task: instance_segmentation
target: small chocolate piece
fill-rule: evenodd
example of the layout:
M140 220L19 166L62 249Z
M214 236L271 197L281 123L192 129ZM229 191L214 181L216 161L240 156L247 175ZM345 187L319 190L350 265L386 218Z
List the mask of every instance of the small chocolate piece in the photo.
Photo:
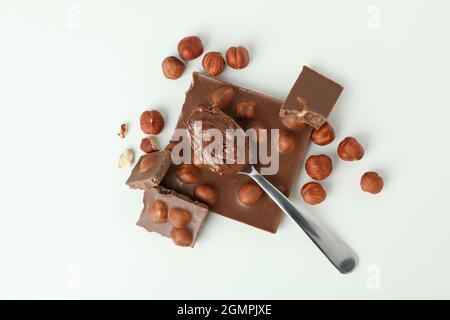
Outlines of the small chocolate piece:
M318 130L325 121L336 102L343 89L342 86L304 65L302 72L291 90L280 111L280 117L285 118L290 118L295 122L291 123L306 123ZM289 127L293 128L296 127L292 125ZM285 121L288 125L290 121Z
M174 243L180 246L189 246L193 247L206 217L209 211L208 207L204 204L193 200L172 190L159 186L145 191L143 200L144 206L139 219L137 225L144 228L150 232L156 232L163 236L168 237L173 239ZM162 222L156 222L149 218L149 213L154 207L156 203L164 203L165 209L169 211L168 220Z
M133 169L130 176L126 182L129 187L135 189L147 189L159 185L171 164L171 153L167 150L153 152L149 154L141 156L141 157Z

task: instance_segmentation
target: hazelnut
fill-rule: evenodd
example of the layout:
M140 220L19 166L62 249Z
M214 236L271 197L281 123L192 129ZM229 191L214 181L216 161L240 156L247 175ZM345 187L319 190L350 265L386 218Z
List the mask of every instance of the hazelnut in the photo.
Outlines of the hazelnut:
M156 141L153 137L142 138L140 145L140 149L145 153L151 153L157 151L159 151Z
M182 182L186 184L195 184L199 182L200 182L200 172L198 168L195 165L191 164L183 164L177 169L176 174L177 178Z
M335 133L331 125L327 122L325 122L319 129L315 129L313 130L311 135L311 139L315 144L323 146L328 144L332 142L335 138Z
M122 123L120 127L119 132L117 134L120 138L124 139L127 133L127 125L126 123Z
M235 90L232 86L228 85L223 85L225 86L221 86L215 90L214 91L211 95L210 100L211 104L221 109L222 109L232 104L236 94Z
M361 183L360 181L361 188L363 191L368 192L374 194L378 194L383 189L384 183L382 177L381 177L375 172L366 172L361 178Z
M325 189L319 183L315 182L308 182L310 183L306 183L301 189L301 193L300 191L302 197L305 202L311 205L315 205L320 203L325 200L325 199L327 195Z
M217 189L213 186L205 184L202 184L197 186L194 190L194 195L200 200L211 206L215 204L218 198L218 193Z
M184 227L176 227L171 230L171 237L173 241L176 245L185 247L189 246L192 242L193 238L192 234L188 228Z
M140 173L144 173L148 171L155 165L157 158L153 156L146 156L141 160L139 169Z
M250 119L254 117L256 113L256 102L253 100L246 100L244 101L240 101L236 106L236 114L237 118L244 119Z
M119 168L122 169L131 167L132 164L134 160L134 151L130 150L124 150L120 156L119 158L118 165Z
M191 218L191 214L186 210L181 208L171 208L169 211L168 219L171 224L176 227L187 225Z
M280 153L285 153L289 152L293 150L296 144L295 137L291 132L284 130L280 130L279 133L277 147Z
M249 55L248 51L245 47L241 46L235 47L234 46L229 48L226 52L226 58L228 66L229 66L234 69L242 69L246 67L249 63Z
M148 213L148 215L149 219L156 223L162 223L167 221L168 210L166 205L163 201L157 200L152 203L152 204Z
M177 49L180 56L183 60L188 61L193 60L197 58L202 54L204 50L203 45L201 39L197 36L189 36L184 38L179 41Z
M296 120L291 117L286 116L282 116L281 119L282 123L289 128L293 129L297 129L301 128L306 125L302 122Z
M163 73L166 78L174 80L180 78L182 75L185 69L185 67L184 63L177 58L173 56L171 56L165 58L162 63L162 67Z
M249 129L253 129L255 131L254 134L252 132L251 139L259 143L264 142L267 140L268 134L268 130L264 125L259 122L255 122L249 126Z
M323 180L331 174L333 167L331 158L328 156L323 154L321 155L311 156L306 160L305 167L307 173L312 179L319 180Z
M160 112L156 111L157 110L153 110L151 111L147 111L143 112L140 118L140 122L141 130L146 134L151 134L156 135L160 133L163 129L164 127L164 120Z
M223 72L225 66L225 62L220 52L208 52L203 58L202 63L204 70L211 76L216 76Z
M347 137L339 144L337 152L339 156L342 160L349 161L359 160L363 157L364 153L364 150L362 146L355 138L351 137Z
M258 201L262 196L264 192L263 191L257 183L253 182L249 182L245 184L239 189L238 196L240 202L246 205L252 205Z

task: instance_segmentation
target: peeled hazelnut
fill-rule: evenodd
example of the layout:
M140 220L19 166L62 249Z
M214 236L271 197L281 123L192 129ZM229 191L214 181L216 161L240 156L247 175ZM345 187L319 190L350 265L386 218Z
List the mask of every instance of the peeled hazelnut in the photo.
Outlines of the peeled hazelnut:
M157 135L158 134L163 130L164 126L164 120L160 112L155 110L151 110L153 111L147 111L143 112L140 118L140 123L141 129L144 133L149 134Z
M264 192L263 191L259 186L259 185L254 182L250 182L245 184L239 189L238 196L240 202L246 205L252 205L258 201L262 196Z
M216 76L223 72L225 65L225 61L220 52L209 52L203 57L202 64L204 69L208 74L212 76Z
M374 194L378 194L383 189L384 183L382 177L381 177L375 172L366 172L362 177L360 182L361 188L363 191L368 192Z
M127 125L126 123L122 123L120 127L119 132L117 133L119 137L123 139L127 133Z
M277 147L280 153L286 153L292 151L294 148L296 143L295 141L295 137L291 132L284 130L280 130L278 140Z
M148 213L148 215L149 219L156 223L162 223L167 221L168 211L167 207L165 203L159 200L155 200L152 204Z
M256 113L256 102L253 100L246 100L244 101L240 101L236 106L236 114L237 118L244 119L249 119L254 117Z
M202 184L197 186L194 190L194 195L200 200L211 206L215 204L218 198L218 192L216 188L210 185L204 184Z
M192 234L188 228L184 227L176 227L171 230L171 237L173 241L176 245L185 247L189 246L192 242L193 238Z
M180 78L182 75L185 69L185 67L184 63L177 58L173 56L171 56L165 58L162 63L162 67L163 73L166 78L174 80Z
M352 161L359 160L363 157L364 153L364 150L362 146L355 138L351 137L347 137L339 144L337 152L339 156L342 160L348 161Z
M142 138L140 145L140 149L144 152L147 153L151 153L157 151L159 151L156 141L153 137Z
M305 164L305 168L307 173L312 179L319 180L323 180L331 174L333 167L331 158L329 156L322 154L323 155L310 156L307 160Z
M319 129L315 129L313 130L311 135L311 139L315 144L323 146L328 144L332 142L335 138L335 133L331 125L327 122L325 122Z
M198 168L195 165L191 164L183 164L177 169L176 174L177 178L182 182L186 184L195 184L199 182L200 182L200 172Z
M315 205L320 203L325 200L325 199L327 195L325 190L319 183L315 182L309 182L302 187L300 192L302 197L305 202L311 205Z
M268 130L264 125L259 122L255 122L249 126L249 129L253 129L255 132L255 133L251 135L252 140L253 140L260 143L266 141L268 136Z
M197 36L189 36L180 40L180 41L177 48L180 56L183 60L188 61L193 60L197 58L202 54L204 50L203 45L201 39Z
M233 101L236 94L235 90L232 86L228 85L223 85L215 90L211 95L210 100L211 104L221 109L222 109L230 105Z
M134 160L134 152L131 150L126 150L124 151L123 151L119 158L118 165L118 166L120 169L132 167L131 166Z
M249 63L249 55L248 51L245 47L241 46L235 47L234 46L229 48L226 52L226 58L228 66L229 66L234 69L241 69L246 67Z
M171 224L176 227L178 227L186 225L190 221L191 217L190 213L186 210L181 208L171 208L169 211L168 219Z
M157 158L153 156L146 156L141 160L139 169L140 173L144 173L148 171L155 165Z

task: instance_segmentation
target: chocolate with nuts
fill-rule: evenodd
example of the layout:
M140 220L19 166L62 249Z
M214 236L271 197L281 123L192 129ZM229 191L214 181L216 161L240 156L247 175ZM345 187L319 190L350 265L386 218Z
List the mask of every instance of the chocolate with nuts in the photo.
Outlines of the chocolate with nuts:
M209 210L207 206L191 199L172 190L159 186L145 191L143 200L144 206L137 224L150 232L155 232L165 237L171 238L176 245L193 247Z
M167 150L153 152L142 156L141 157L133 169L131 174L126 183L130 188L137 189L147 189L159 185L159 184L163 178L172 162L171 161L171 153Z

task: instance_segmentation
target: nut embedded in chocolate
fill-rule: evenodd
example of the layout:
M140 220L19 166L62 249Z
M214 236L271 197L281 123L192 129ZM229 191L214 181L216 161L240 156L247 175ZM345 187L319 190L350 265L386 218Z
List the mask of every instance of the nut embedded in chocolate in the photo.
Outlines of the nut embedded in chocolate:
M186 184L195 184L199 182L200 182L200 172L198 168L195 165L191 164L183 164L177 169L176 174L177 178L182 182Z
M149 134L157 135L158 134L163 130L164 126L164 119L159 111L155 110L151 110L153 111L147 111L143 112L140 118L140 123L141 129L144 133Z
M232 86L228 85L223 85L218 88L211 94L210 101L212 105L221 109L223 109L231 105L234 99L236 94L235 90Z
M289 152L293 150L295 146L295 137L291 132L284 130L280 130L279 133L277 147L280 153L285 153Z
M186 210L181 208L174 207L176 208L171 208L169 211L168 219L171 224L176 227L178 227L186 225L190 221L191 217L190 213Z
M180 78L184 72L185 68L185 67L184 63L177 58L173 56L171 56L165 58L162 63L162 68L164 76L169 79L174 80Z
M264 192L259 185L254 182L249 182L245 184L239 189L238 196L240 202L244 204L249 206L254 204L260 200L264 193Z
M171 232L171 237L173 241L176 245L186 247L192 244L193 238L192 234L188 228L184 227L174 227Z
M305 164L305 168L307 173L312 179L317 180L323 180L331 174L333 167L331 158L328 156L323 154L321 155L315 155L311 156L306 160Z
M214 186L206 184L202 184L197 186L194 190L194 195L201 201L211 206L215 204L217 202L218 198L218 191Z
M250 119L254 117L256 113L256 103L255 101L250 99L251 100L246 100L238 102L236 106L236 117L240 119Z
M209 52L203 57L202 64L202 65L204 69L208 74L212 76L216 76L223 72L225 65L225 61L220 52Z
M315 129L313 130L311 135L311 139L315 144L323 146L331 143L335 138L335 133L331 125L327 122L325 122L319 129Z
M202 54L204 50L203 45L201 39L197 36L189 36L184 38L179 41L177 49L180 56L183 60L188 61L193 60L197 58Z
M315 182L309 182L304 185L301 190L301 195L305 202L311 205L315 205L320 203L324 201L327 195L325 190L319 183Z
M148 216L153 222L158 223L163 223L167 221L168 211L167 206L163 201L157 200L152 203L150 209L149 207Z
M362 146L355 138L351 137L347 137L342 141L340 143L337 152L340 158L345 161L353 161L362 159L362 158L364 154L364 150Z
M382 177L377 174L379 173L373 172L366 172L361 178L361 183L360 181L361 188L364 192L368 192L373 194L377 194L381 192L383 188L384 184Z
M139 169L140 173L144 173L148 171L153 168L158 159L156 157L150 156L145 156L140 162L140 164Z

